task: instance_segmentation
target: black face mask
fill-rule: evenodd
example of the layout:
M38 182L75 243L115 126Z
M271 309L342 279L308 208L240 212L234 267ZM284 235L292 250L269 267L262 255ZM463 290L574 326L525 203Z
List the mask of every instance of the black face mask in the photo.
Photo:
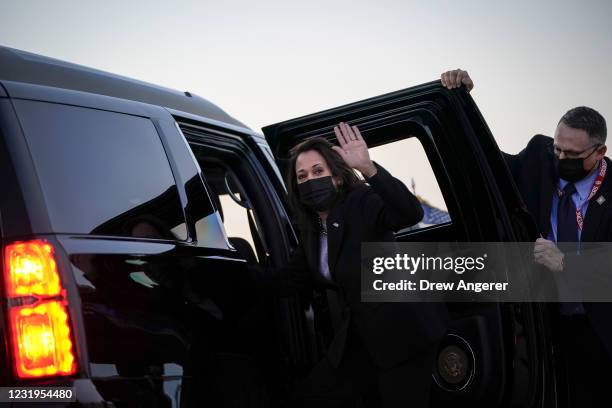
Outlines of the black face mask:
M595 150L590 154L583 158L572 158L558 159L555 155L555 169L559 177L569 182L576 182L586 177L593 169L587 170L584 169L584 160L590 156Z
M318 212L328 210L336 197L336 190L333 184L331 176L325 176L323 177L315 178L298 184L298 188L300 200L301 203L311 209Z

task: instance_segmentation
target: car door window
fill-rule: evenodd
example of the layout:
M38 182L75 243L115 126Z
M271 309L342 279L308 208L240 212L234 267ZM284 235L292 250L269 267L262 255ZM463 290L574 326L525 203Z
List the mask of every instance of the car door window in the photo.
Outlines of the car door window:
M379 163L384 167L395 177L401 180L418 198L424 211L424 217L418 224L401 231L416 230L434 225L450 223L451 219L438 182L421 143L417 137L410 137L369 148L370 158Z

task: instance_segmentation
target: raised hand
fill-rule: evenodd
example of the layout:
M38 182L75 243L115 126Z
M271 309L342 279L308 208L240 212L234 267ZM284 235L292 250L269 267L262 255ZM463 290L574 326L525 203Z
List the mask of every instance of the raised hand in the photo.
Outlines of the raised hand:
M341 156L348 166L361 172L367 178L371 177L376 174L377 170L374 164L371 160L368 152L368 148L357 126L350 126L342 121L338 126L334 127L334 131L339 142L340 146L333 146L333 149Z
M459 88L461 85L465 85L468 92L472 91L474 84L467 71L458 69L445 72L441 75L441 81L444 86L449 89Z

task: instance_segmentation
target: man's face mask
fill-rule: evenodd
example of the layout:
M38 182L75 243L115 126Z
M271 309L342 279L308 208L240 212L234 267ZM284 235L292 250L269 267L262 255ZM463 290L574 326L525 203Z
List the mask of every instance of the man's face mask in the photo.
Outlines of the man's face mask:
M333 202L336 196L336 190L331 176L323 176L325 177L314 178L298 184L299 197L302 204L311 209L318 212L328 210L330 206Z
M584 168L584 161L594 153L599 146L595 146L594 150L588 156L581 158L569 158L559 159L555 154L555 170L560 178L570 182L576 182L586 177L591 172L592 168L588 170Z

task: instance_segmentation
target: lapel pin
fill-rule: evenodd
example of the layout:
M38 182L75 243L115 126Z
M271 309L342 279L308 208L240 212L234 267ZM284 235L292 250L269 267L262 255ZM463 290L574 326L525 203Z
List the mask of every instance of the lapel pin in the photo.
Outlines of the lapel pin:
M335 221L332 225L335 227L339 227L339 224L336 222Z
M607 200L602 196L601 196L595 201L600 205L601 205Z

